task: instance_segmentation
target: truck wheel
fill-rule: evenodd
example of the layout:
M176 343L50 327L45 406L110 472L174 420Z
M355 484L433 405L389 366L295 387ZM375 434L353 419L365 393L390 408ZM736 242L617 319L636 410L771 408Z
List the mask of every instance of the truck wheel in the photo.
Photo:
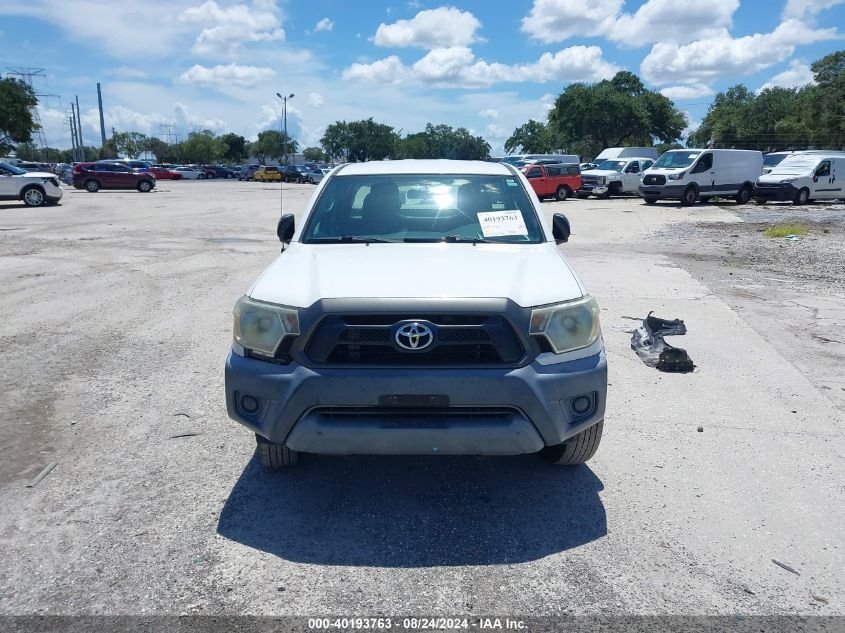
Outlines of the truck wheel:
M99 182L95 180L89 180L85 182L85 189L89 192L95 193L99 191L101 187Z
M257 453L260 462L265 467L275 470L296 464L298 460L299 453L291 450L284 444L274 443L261 436L256 433Z
M644 200L647 205L654 205L657 201L658 198L655 196L644 196Z
M697 196L696 190L694 186L689 186L682 195L681 200L681 206L690 206L694 205L696 200Z
M809 198L809 190L806 188L801 188L797 193L793 201L794 205L803 205L807 203Z
M571 192L567 187L563 186L559 186L556 191L556 197L558 201L565 201L569 196Z
M622 183L618 182L614 182L609 185L608 191L608 195L618 196L623 194L623 190Z
M575 465L585 463L595 454L600 444L603 430L603 420L588 428L561 444L545 447L541 452L548 460L557 465Z
M22 191L21 198L25 205L31 207L37 207L43 205L45 202L45 194L38 186L29 186Z
M739 204L748 204L752 196L752 190L750 186L744 185L735 197L735 201Z

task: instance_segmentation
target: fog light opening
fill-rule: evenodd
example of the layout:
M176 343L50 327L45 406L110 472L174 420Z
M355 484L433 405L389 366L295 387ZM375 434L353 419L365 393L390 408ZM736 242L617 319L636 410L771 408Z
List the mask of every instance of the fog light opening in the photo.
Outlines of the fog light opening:
M592 409L593 401L591 397L587 395L581 395L573 399L570 404L570 407L573 413L580 416L587 413Z
M250 414L254 414L258 412L260 408L260 401L256 398L250 395L243 395L240 399L240 404L241 408L245 413Z

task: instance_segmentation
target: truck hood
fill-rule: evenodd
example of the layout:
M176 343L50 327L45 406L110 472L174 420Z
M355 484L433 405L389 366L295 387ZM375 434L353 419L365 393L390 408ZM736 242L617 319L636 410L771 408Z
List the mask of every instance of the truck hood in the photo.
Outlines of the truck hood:
M612 177L620 174L623 172L611 170L604 170L592 169L590 170L582 171L581 173L582 177L586 175L589 176L597 176Z
M520 245L502 244L380 244L306 244L294 242L262 274L249 291L249 296L258 300L297 307L306 307L321 299L335 298L509 298L524 308L575 299L584 295L583 285L552 242Z

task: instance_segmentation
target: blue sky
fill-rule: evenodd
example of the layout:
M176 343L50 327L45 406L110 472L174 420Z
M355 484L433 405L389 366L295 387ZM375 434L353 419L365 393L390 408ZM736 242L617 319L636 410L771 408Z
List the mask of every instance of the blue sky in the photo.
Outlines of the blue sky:
M163 124L171 124L180 135L202 128L254 137L260 130L279 127L281 104L275 93L296 94L288 106L288 129L304 146L317 144L325 126L335 120L373 117L408 132L419 131L428 121L466 127L486 138L497 153L514 128L530 118L542 119L557 94L572 81L598 81L623 68L637 73L650 88L661 90L688 112L693 126L705 113L714 93L740 81L755 90L765 85L801 85L811 81L809 63L845 46L845 0L530 0L441 2L392 0L230 0L152 0L131 3L108 0L4 0L0 7L0 67L45 67L46 78L33 80L37 91L60 96L43 98L40 112L50 146L69 147L71 137L65 122L72 97L79 94L86 145L99 139L95 82L103 85L107 128L161 135Z

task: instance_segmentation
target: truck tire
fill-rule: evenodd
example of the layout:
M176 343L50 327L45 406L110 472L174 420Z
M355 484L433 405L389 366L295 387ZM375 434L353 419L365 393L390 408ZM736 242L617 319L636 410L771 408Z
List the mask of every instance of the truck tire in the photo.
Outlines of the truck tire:
M689 185L682 195L680 201L682 206L692 206L695 204L697 196L697 192L694 186Z
M809 199L809 190L806 188L801 188L796 194L792 202L796 205L803 205L807 203Z
M735 197L736 204L747 204L750 202L752 195L752 188L747 184L743 185L743 186Z
M278 443L274 443L261 436L256 434L256 441L257 445L256 449L259 460L262 465L270 469L277 470L297 463L299 454L295 451L289 449L286 445Z
M644 196L644 200L647 205L654 205L657 201L658 198L655 196Z
M545 458L557 465L573 465L582 464L589 460L596 452L601 441L603 430L603 419L596 424L586 429L563 443L547 447L541 450Z
M571 193L568 187L561 185L556 190L555 196L558 201L564 201L568 198Z
M27 207L38 207L45 204L46 198L43 190L39 187L34 185L30 185L23 189L21 193L21 199Z

